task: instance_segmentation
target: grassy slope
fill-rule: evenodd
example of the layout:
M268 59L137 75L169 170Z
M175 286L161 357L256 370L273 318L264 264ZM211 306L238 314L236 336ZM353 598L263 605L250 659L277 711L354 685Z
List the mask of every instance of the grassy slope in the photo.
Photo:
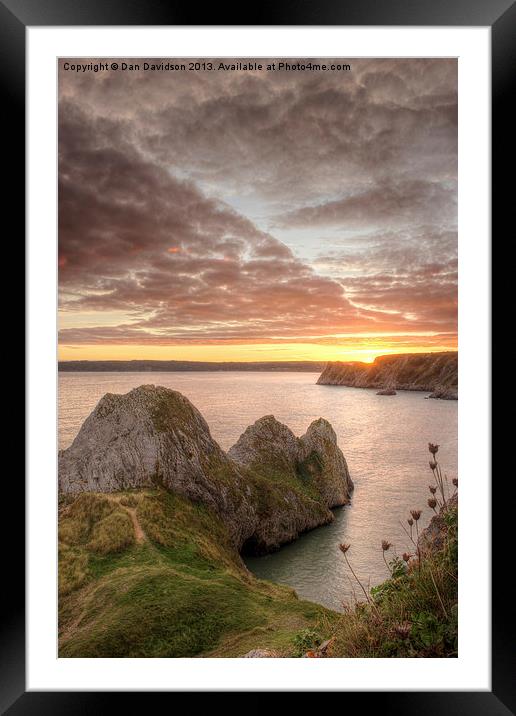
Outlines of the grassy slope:
M441 549L422 555L420 568L415 557L407 567L400 559L394 559L390 564L394 576L371 591L372 604L361 603L333 623L333 632L334 640L329 657L457 657L458 615L458 599L457 508L453 506L443 513L444 529L444 543Z
M229 544L224 525L205 508L161 490L105 495L84 494L62 506L60 519L59 654L63 657L137 657L240 656L253 648L272 649L287 657L296 653L296 635L324 619L328 636L335 615L318 605L298 600L293 590L256 579L248 573ZM131 513L143 530L144 538L136 539Z

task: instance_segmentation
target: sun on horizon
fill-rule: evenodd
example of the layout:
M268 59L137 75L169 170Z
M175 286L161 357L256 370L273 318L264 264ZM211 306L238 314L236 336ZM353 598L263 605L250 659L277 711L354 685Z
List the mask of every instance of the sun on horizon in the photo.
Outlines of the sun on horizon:
M236 346L229 350L224 346L200 346L195 350L180 348L170 349L163 347L126 346L119 347L101 346L85 346L77 347L59 346L59 361L120 361L143 360L219 362L285 362L298 361L331 362L336 361L373 363L376 358L383 355L440 352L457 350L452 346L444 346L431 349L417 346L401 350L395 347L367 348L357 348L353 350L326 349L322 350L317 346L307 346L301 351L298 346L285 346L278 350L273 347L255 346Z

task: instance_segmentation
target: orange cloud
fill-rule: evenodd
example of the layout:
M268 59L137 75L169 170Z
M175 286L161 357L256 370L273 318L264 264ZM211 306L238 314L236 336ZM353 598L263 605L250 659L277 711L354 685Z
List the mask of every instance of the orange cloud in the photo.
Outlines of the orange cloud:
M268 74L142 74L74 75L61 72L59 114L59 259L60 305L68 320L60 335L61 346L133 351L188 350L243 350L240 346L291 346L289 355L304 351L317 356L366 351L368 356L389 350L442 349L456 344L457 325L456 156L456 60L356 60L347 78L330 73ZM86 321L84 315L117 315L119 323ZM359 333L364 336L347 345L343 336Z

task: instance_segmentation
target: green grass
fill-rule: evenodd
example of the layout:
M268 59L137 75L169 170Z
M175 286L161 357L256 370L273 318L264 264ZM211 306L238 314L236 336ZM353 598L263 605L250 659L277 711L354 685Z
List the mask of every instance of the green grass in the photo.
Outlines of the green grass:
M134 531L131 519L127 511L120 507L118 503L107 498L87 493L79 495L62 513L59 522L59 542L62 549L85 547L89 550L103 554L121 551L134 542ZM69 550L71 555L74 550Z
M60 543L58 552L59 568L59 580L58 589L60 597L65 595L75 590L83 585L89 579L88 556L85 552Z
M132 521L123 507L129 494L112 496L115 501L96 495L82 495L63 512L60 527L60 591L59 616L61 657L141 657L240 656L254 648L270 648L284 655L296 655L295 634L324 618L329 629L332 614L320 606L299 600L291 589L256 579L246 570L230 543L223 523L206 508L161 490L132 494L131 507L136 503L136 515L147 539L141 544L115 539L118 549L98 549L104 530L116 520L117 528L124 522L124 528Z
M62 645L59 656L104 657L176 657L196 655L223 645L224 637L239 636L260 628L265 631L271 622L279 622L280 631L285 631L281 624L283 615L287 617L287 632L297 629L305 620L303 605L290 594L277 590L271 594L268 589L251 588L242 581L222 571L206 573L193 569L186 571L158 561L158 564L148 564L118 569L101 579L92 591L87 593L83 608L83 615L74 635ZM261 638L251 640L251 646L278 645L278 633L273 638L263 639L263 632L257 631Z
M134 530L131 519L127 513L121 510L117 510L107 516L93 526L91 533L91 538L88 546L91 551L103 554L122 551L135 542Z
M285 503L285 492L289 491L298 497L299 501L320 517L322 525L328 510L317 487L317 478L320 472L321 457L314 450L309 457L298 466L296 471L286 470L280 465L275 465L273 460L259 467L253 466L244 471L247 481L254 489L253 500L259 516L265 519L279 509L284 510L289 508L289 503ZM290 509L294 510L299 509L294 505L290 505Z
M334 628L334 642L332 646L331 657L442 657L449 658L457 656L458 614L457 508L453 507L443 513L446 535L443 547L438 551L429 552L423 556L419 565L415 559L408 568L400 559L393 559L390 564L393 576L385 582L371 590L372 603L360 603L340 618Z
M224 523L207 508L163 490L142 490L109 495L83 494L60 505L59 546L59 653L61 657L182 657L199 656L238 657L255 648L269 649L282 656L299 657L328 638L332 638L328 657L457 657L457 508L451 508L443 515L447 535L442 549L426 554L419 565L416 559L408 566L399 559L391 560L392 577L371 590L371 602L358 604L339 615L313 603L299 600L292 589L257 579L247 571L230 542ZM276 497L276 487L269 482L262 499L264 512ZM136 542L131 514L135 515L145 535L144 542Z
M133 494L122 495L119 502L123 506L132 508L137 506L139 501L138 497L137 497Z
M115 505L106 498L91 494L85 493L78 496L65 510L62 514L59 521L59 541L71 546L77 546L81 544L85 544L90 538L93 525L98 523L103 519L112 513L115 509Z
M238 559L237 553L231 546L227 532L221 520L200 503L195 504L175 494L165 491L144 494L138 505L137 513L141 526L151 541L157 545L167 549L169 556L179 562L184 561L189 563L194 559L212 563L216 561L233 565Z

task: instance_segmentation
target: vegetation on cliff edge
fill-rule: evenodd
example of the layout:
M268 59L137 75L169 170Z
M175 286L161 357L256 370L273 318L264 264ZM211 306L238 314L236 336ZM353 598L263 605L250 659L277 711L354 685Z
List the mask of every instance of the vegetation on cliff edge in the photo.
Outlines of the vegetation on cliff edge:
M371 590L369 600L360 602L346 610L333 628L332 642L327 656L355 658L408 657L456 657L458 648L457 555L457 506L452 506L443 513L446 535L442 547L408 563L399 557L393 557L389 563L392 577ZM323 621L323 632L332 627Z
M435 513L427 529L418 531L422 510L412 510L405 527L410 548L402 555L393 554L392 545L385 539L381 546L390 578L368 591L353 571L350 545L339 546L365 600L348 606L342 615L315 604L300 600L291 588L256 579L245 567L233 545L224 521L207 507L162 489L145 489L106 494L87 493L61 497L59 513L59 656L64 657L178 657L201 656L236 657L255 649L284 657L316 656L350 658L367 657L456 657L458 620L457 493L450 497L450 487L437 459L438 445L429 444L430 466L434 480L427 504ZM264 518L274 498L264 492Z
M320 637L310 645L309 655L352 658L365 657L458 657L458 507L457 478L453 478L451 488L437 458L439 446L429 442L428 448L431 455L429 465L433 479L427 504L434 513L430 525L420 532L419 523L422 513L421 509L411 509L405 528L409 549L400 556L393 552L393 545L387 540L382 540L381 547L386 566L391 578L367 591L353 569L349 544L341 544L340 549L350 571L366 600L347 607L345 612L334 626L333 635L323 655L319 652ZM322 633L331 628L331 624L323 621Z

